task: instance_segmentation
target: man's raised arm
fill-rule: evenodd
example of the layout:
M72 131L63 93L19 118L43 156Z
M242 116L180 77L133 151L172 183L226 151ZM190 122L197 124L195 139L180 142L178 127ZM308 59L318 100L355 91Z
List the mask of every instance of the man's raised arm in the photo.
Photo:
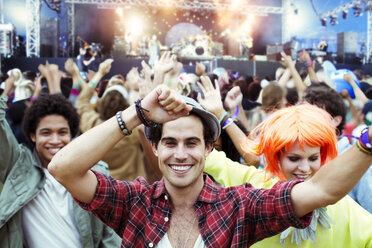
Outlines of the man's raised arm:
M370 166L372 162L372 155L363 152L355 145L348 150L325 165L309 180L294 186L291 193L292 201L296 215L300 217L318 208L333 204L342 198L351 191ZM367 137L371 143L372 141L372 128L370 128L362 140L368 142Z
M96 164L111 148L125 136L118 124L117 117L113 117L103 123L91 129L74 140L57 153L53 158L48 167L49 172L78 200L89 204L93 199L98 181L94 173L89 169ZM161 85L157 87L144 98L141 103L142 108L149 111L142 111L145 115L146 120L150 120L156 123L163 123L187 115L192 108L185 103L182 97L164 85ZM127 130L130 131L142 123L137 115L136 106L132 105L121 113L121 118Z

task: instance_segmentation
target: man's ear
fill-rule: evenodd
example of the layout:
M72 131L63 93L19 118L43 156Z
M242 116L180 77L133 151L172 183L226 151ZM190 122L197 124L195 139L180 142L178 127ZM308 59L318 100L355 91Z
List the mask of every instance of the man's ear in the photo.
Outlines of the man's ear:
M213 148L213 143L209 143L206 145L205 152L205 157L207 157L210 153Z
M32 142L36 143L36 137L34 133L31 133L30 136L30 140L31 138Z
M152 141L150 141L152 149L153 152L155 156L158 156L157 149L157 145Z

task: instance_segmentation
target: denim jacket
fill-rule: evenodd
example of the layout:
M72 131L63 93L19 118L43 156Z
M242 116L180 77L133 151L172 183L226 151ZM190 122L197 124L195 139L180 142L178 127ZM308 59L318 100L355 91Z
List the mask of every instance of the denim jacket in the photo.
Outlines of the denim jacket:
M40 160L35 150L33 151L23 145L18 144L5 118L6 97L2 96L0 98L0 184L2 184L2 189L0 195L0 247L5 248L15 248L28 247L24 243L21 218L22 216L21 210L28 203L43 189L46 179ZM82 209L74 202L73 209L75 219L79 230L82 247L120 247L121 239L112 229L105 225L96 217ZM100 162L93 168L103 173L108 174L108 167L104 162Z

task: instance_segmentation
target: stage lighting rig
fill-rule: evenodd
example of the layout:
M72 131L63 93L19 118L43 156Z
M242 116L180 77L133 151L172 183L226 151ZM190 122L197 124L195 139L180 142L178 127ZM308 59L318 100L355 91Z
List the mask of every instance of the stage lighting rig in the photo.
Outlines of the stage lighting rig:
M363 11L362 13L363 7L359 4L355 4L353 7L354 13L353 13L355 17L358 17L363 15Z
M338 18L337 14L332 14L330 17L330 23L331 25L335 25L339 23L338 22L337 18Z
M59 14L61 11L61 0L44 0L45 4L52 10L57 12Z
M344 9L342 12L342 18L345 19L347 18L348 14L348 9Z
M327 26L327 18L325 17L323 17L319 20L321 21L321 25L323 26Z

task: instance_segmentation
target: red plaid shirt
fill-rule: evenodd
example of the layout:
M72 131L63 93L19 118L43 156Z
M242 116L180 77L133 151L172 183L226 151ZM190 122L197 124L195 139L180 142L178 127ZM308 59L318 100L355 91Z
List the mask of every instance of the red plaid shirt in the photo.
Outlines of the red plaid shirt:
M216 187L207 175L204 186L194 206L199 218L199 229L206 247L248 247L254 243L266 237L272 236L284 230L289 226L294 226L298 228L303 228L310 224L311 213L300 219L295 216L291 203L290 194L292 187L300 181L279 182L271 189L255 189L249 184L227 188ZM163 180L150 185L141 177L132 182L119 181L94 171L99 181L93 201L89 204L78 202L84 209L91 211L105 223L111 227L123 238L121 247L155 247L168 230L172 213L170 201L170 197L165 189Z

